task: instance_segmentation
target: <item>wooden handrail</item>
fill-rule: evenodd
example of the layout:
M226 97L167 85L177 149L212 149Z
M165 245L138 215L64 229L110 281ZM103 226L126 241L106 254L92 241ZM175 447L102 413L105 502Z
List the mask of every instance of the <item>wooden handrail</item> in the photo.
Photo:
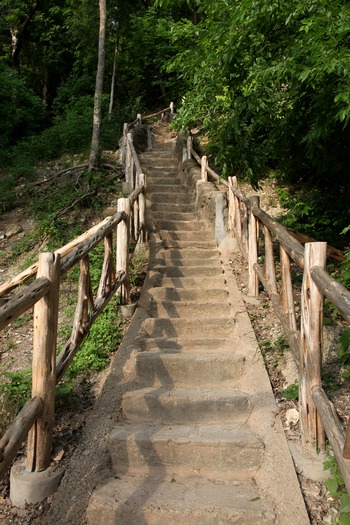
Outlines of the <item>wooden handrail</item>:
M51 458L53 427L54 394L56 385L63 377L69 365L89 332L92 325L116 292L121 289L121 303L127 303L129 299L129 253L130 249L129 234L132 225L133 241L146 242L145 205L146 178L143 172L135 149L131 139L128 143L129 157L135 189L126 199L122 198L118 200L118 212L113 216L107 218L52 254L40 254L39 260L47 261L40 266L36 263L7 282L0 285L0 296L8 293L34 275L39 269L41 273L36 280L19 293L9 299L0 309L0 331L33 306L35 310L33 371L33 392L32 397L16 417L13 423L0 441L0 478L6 473L27 434L28 440L26 469L30 471L38 471L48 468ZM66 273L80 262L80 275L78 299L71 335L57 359L55 355L59 281ZM89 252L101 242L105 244L105 253L97 295L93 298L89 267ZM115 271L113 248L113 233L117 230L117 254ZM51 265L50 260L53 264L52 269L56 277L51 277ZM124 201L125 209L119 204Z
M303 446L311 450L324 449L324 441L323 432L325 431L333 449L348 490L350 490L350 461L343 456L345 443L350 444L350 426L345 436L333 406L328 399L321 387L321 332L323 321L323 296L327 297L336 307L346 321L350 323L350 292L328 274L325 268L326 243L311 242L303 245L284 227L273 219L251 200L244 196L238 188L235 177L229 180L229 228L237 239L239 246L264 287L280 320L299 370L300 400L299 405ZM265 260L263 265L255 261L248 243L248 248L243 235L244 210L248 210L258 221L265 240ZM303 281L300 329L296 326L289 257L304 271ZM281 254L280 261L281 280L278 286L271 234L280 245ZM312 260L318 252L315 261L323 259L322 265ZM348 446L346 457L350 457L350 447ZM256 231L254 227L249 236ZM307 264L304 258L308 257Z

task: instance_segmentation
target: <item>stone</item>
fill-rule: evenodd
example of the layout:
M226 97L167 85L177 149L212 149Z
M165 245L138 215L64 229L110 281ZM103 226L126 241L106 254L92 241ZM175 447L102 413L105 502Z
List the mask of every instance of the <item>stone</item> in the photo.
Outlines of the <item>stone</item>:
M293 408L286 411L286 424L287 428L289 428L296 425L298 423L299 419L299 411L294 408Z
M15 236L22 232L23 230L22 226L18 224L11 224L7 227L6 231L5 236L6 234L6 238L10 238Z

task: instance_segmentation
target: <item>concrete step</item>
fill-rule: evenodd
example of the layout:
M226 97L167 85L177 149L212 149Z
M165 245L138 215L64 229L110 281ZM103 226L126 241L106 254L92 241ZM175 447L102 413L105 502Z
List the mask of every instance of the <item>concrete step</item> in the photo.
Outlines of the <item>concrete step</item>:
M171 389L164 387L162 388L146 388L123 394L122 405L123 415L128 421L135 422L141 421L167 424L223 423L230 421L241 424L247 422L252 410L252 405L247 395L234 389L210 388L206 387L186 389Z
M150 185L149 182L147 178L147 185L151 200L153 195L159 193L173 196L175 194L181 194L186 193L185 187L182 187L178 182L177 184L172 181L171 180L172 184L168 184L166 185L157 183L159 182L154 182Z
M186 204L175 202L158 202L154 201L152 196L152 202L151 209L156 212L166 212L169 217L174 212L182 214L183 213L189 213L194 212L194 203L190 202ZM160 216L156 213L156 219Z
M198 386L208 386L214 384L220 384L222 387L227 385L232 386L233 382L241 378L245 369L245 359L238 353L232 354L232 348L225 354L219 346L214 347L211 345L206 348L205 343L200 347L192 346L197 352L202 351L202 353L192 353L180 346L176 350L171 348L171 341L169 341L167 346L160 352L158 348L149 351L139 352L136 357L136 372L139 383L144 386L178 386L191 384L193 387ZM213 353L205 353L206 349L210 349Z
M176 184L180 185L182 181L181 180L180 178L173 176L165 176L167 177L158 176L154 177L151 175L147 177L147 186L152 190L153 186L156 185L166 186L167 187ZM165 191L167 190L164 187Z
M170 204L191 204L193 201L193 196L187 193L169 193L165 192L161 193L152 193L150 194L150 198L153 204L157 203Z
M178 248L180 249L187 248L213 249L216 248L216 244L214 240L210 241L192 240L184 240L166 239L162 239L162 246L167 249Z
M265 501L261 498L254 482L248 480L220 479L216 472L209 476L193 475L189 476L179 475L175 478L168 472L161 475L137 474L119 476L111 479L93 493L87 512L87 525L180 525L222 525L226 524L247 525L275 525L276 519L275 514L268 509L274 508L270 502Z
M194 211L189 211L188 209L184 211L174 211L172 207L170 210L168 205L168 210L164 209L165 210L155 210L154 214L157 220L168 220L178 221L176 220L185 221L196 221L197 217Z
M182 317L189 318L207 318L213 315L217 318L229 318L231 311L231 305L227 303L213 302L208 300L206 303L174 301L164 300L166 301L152 301L146 306L146 310L151 316L156 318L159 317L182 318ZM201 300L205 299L205 294L202 294Z
M184 220L174 221L170 220L158 219L157 221L157 225L160 230L179 231L203 231L206 229L206 225L205 221L201 221L197 220L196 221L190 220L188 221Z
M235 319L225 319L212 317L212 318L206 320L194 319L186 319L176 318L172 319L168 318L159 318L155 319L149 318L142 323L142 329L149 337L156 338L167 337L165 338L187 337L204 337L206 336L215 338L216 336L220 338L233 336L236 330L236 323Z
M148 294L156 301L169 301L173 302L174 306L178 306L181 301L189 302L188 301L201 303L204 299L208 302L223 302L228 300L228 292L223 289L208 289L194 290L178 289L174 288L156 287L148 290Z
M160 351L169 354L201 354L205 355L218 354L230 354L239 350L241 346L241 339L235 335L228 337L217 337L213 338L209 336L193 336L165 337L155 338L149 337L145 332L137 337L135 341L135 345L141 352Z
M154 267L154 270L158 271L165 277L213 277L218 276L223 274L221 267L217 266L218 267L213 266L209 267L203 266L170 266L162 266Z
M191 258L184 259L174 258L172 261L171 256L171 250L167 250L166 252L163 252L163 258L161 253L159 254L157 259L154 260L154 266L152 266L155 270L164 268L168 265L175 266L178 268L202 267L212 267L216 266L219 267L220 263L219 259L215 257L211 258L205 259L199 257L190 259Z
M217 289L224 288L225 280L223 276L221 277L208 277L204 279L201 277L161 277L160 282L161 287L171 288L200 289L206 288L204 289Z
M214 242L212 233L207 231L174 231L160 230L159 234L162 240L179 241L203 241Z
M187 246L183 248L179 248L167 249L163 251L163 255L166 261L169 259L176 262L176 264L179 264L179 261L187 262L187 260L194 260L192 259L203 260L212 259L219 260L219 253L216 247L217 246L208 248L204 247Z
M108 447L111 458L113 472L126 472L131 468L146 468L159 467L164 469L171 468L175 475L177 469L201 469L205 466L209 470L214 468L223 472L237 471L242 469L246 472L256 469L260 466L263 454L264 446L260 439L245 426L232 424L206 425L167 425L122 423L111 434Z

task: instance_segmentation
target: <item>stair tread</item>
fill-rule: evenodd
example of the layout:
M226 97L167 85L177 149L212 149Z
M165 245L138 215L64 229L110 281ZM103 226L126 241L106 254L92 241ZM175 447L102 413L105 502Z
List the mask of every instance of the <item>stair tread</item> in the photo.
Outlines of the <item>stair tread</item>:
M210 525L222 523L234 523L242 525L271 525L275 523L275 514L271 512L269 502L261 498L256 486L248 480L220 479L214 472L211 477L191 474L173 476L164 472L157 476L134 474L125 474L108 480L103 486L96 490L91 500L88 513L89 523L93 523L96 518L109 525L113 521L107 521L107 514L112 513L114 518L123 520L123 525L135 525L139 523L149 523L153 525L177 525L180 519L184 525Z

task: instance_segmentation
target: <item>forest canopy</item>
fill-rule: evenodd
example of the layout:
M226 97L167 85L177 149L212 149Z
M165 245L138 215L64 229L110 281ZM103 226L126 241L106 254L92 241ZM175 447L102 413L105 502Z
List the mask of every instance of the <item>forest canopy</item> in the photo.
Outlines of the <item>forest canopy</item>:
M256 185L272 172L277 180L293 189L286 198L299 222L304 221L306 229L319 229L330 237L350 224L349 158L350 80L350 3L340 0L273 0L167 0L145 1L108 0L105 80L102 104L104 119L102 138L107 148L117 147L118 134L124 120L131 120L136 113L161 107L174 100L177 108L176 129L195 129L209 139L208 154L225 176L235 173ZM28 153L44 158L77 148L87 148L91 135L94 87L97 61L99 13L97 0L60 0L53 5L47 0L4 0L0 8L0 111L2 126L0 132L0 167L12 164L11 150L23 149L23 139ZM107 119L114 58L116 56L116 78L112 119Z

